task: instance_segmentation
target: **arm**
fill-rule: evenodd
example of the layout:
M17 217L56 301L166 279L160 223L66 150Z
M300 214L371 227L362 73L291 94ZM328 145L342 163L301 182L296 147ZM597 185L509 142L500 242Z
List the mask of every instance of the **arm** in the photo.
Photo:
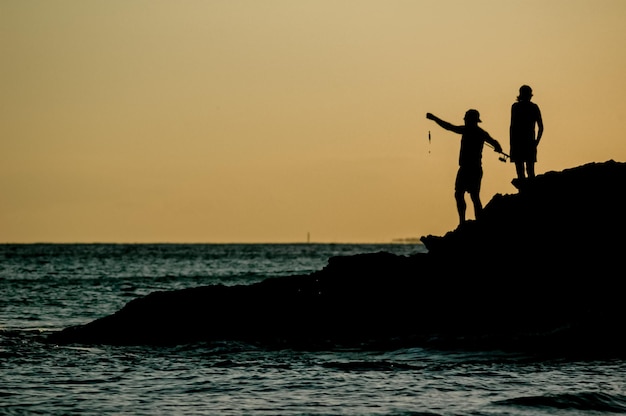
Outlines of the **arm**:
M498 141L494 139L490 136L487 134L485 137L485 141L493 147L495 152L499 153L503 153L503 150L501 146Z
M434 121L441 127L447 130L452 131L459 134L462 134L462 126L456 126L437 117L431 113L427 113L426 118Z
M515 104L513 104L511 108L510 126L509 131L509 139L512 140L514 134L514 130L513 125L514 127L515 108Z
M537 122L538 130L536 142L536 145L538 145L542 137L544 128L541 113L539 107L537 107Z

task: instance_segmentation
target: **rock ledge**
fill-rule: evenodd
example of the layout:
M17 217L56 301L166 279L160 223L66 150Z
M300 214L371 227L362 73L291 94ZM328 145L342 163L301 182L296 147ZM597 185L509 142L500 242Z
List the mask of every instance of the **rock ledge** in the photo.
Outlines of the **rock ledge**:
M156 292L130 302L115 314L51 334L47 341L56 343L107 344L123 345L140 344L165 345L222 340L230 340L314 348L330 345L381 345L391 348L398 345L431 346L441 348L495 348L566 354L626 354L626 344L621 329L626 318L621 285L624 264L626 220L623 195L626 183L626 164L611 160L543 174L523 186L516 194L496 195L485 207L483 216L441 236L421 237L429 252L406 257L383 252L347 257L332 257L325 268L309 275L269 278L257 284L227 287L219 285L166 292Z

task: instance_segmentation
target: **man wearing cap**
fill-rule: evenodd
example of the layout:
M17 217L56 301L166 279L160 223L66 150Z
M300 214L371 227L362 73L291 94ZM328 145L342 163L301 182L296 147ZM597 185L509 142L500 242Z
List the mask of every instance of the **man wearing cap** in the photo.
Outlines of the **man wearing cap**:
M511 161L515 163L518 182L523 181L527 176L530 180L535 177L534 165L537 159L537 147L543 135L543 124L541 112L538 105L530 101L533 95L531 87L527 85L522 85L519 90L519 94L516 101L512 106L511 111L510 134L510 153ZM537 126L537 135L535 139L535 126Z
M479 218L482 212L482 204L480 198L480 190L483 173L482 168L482 152L485 141L492 146L496 152L502 153L502 148L498 141L494 139L484 130L477 124L481 122L479 112L474 109L470 109L465 113L463 126L457 126L442 120L430 113L426 114L427 119L433 120L440 126L445 129L461 135L461 141L459 159L459 167L455 182L455 198L460 221L462 225L466 220L466 204L464 196L465 192L469 193L474 207L475 217Z

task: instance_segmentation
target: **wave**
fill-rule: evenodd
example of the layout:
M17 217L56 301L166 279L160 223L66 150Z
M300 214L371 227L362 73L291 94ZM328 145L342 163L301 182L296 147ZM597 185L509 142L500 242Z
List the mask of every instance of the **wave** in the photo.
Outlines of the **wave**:
M401 363L385 361L351 361L349 362L333 362L323 363L322 366L326 368L344 371L385 371L408 370L413 370L420 369L423 367Z
M599 392L581 392L577 393L568 393L548 395L520 397L496 402L500 405L513 405L526 407L564 409L571 409L587 411L595 411L621 413L626 412L626 396Z

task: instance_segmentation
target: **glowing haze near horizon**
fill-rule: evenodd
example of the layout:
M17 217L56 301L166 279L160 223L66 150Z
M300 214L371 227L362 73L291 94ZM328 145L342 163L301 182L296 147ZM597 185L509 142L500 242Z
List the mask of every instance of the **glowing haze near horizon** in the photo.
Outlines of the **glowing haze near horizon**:
M0 4L0 242L305 242L309 233L312 242L382 242L444 233L455 228L458 221L453 195L460 137L440 128L425 118L426 111L459 125L467 108L479 109L485 129L507 149L510 108L522 84L530 84L544 117L545 131L536 167L539 174L592 162L626 161L626 0L485 1L309 0L142 1L126 0L86 1L3 0ZM484 205L496 194L513 193L514 165L500 162L491 149L485 148L482 198ZM468 218L474 218L468 197Z

